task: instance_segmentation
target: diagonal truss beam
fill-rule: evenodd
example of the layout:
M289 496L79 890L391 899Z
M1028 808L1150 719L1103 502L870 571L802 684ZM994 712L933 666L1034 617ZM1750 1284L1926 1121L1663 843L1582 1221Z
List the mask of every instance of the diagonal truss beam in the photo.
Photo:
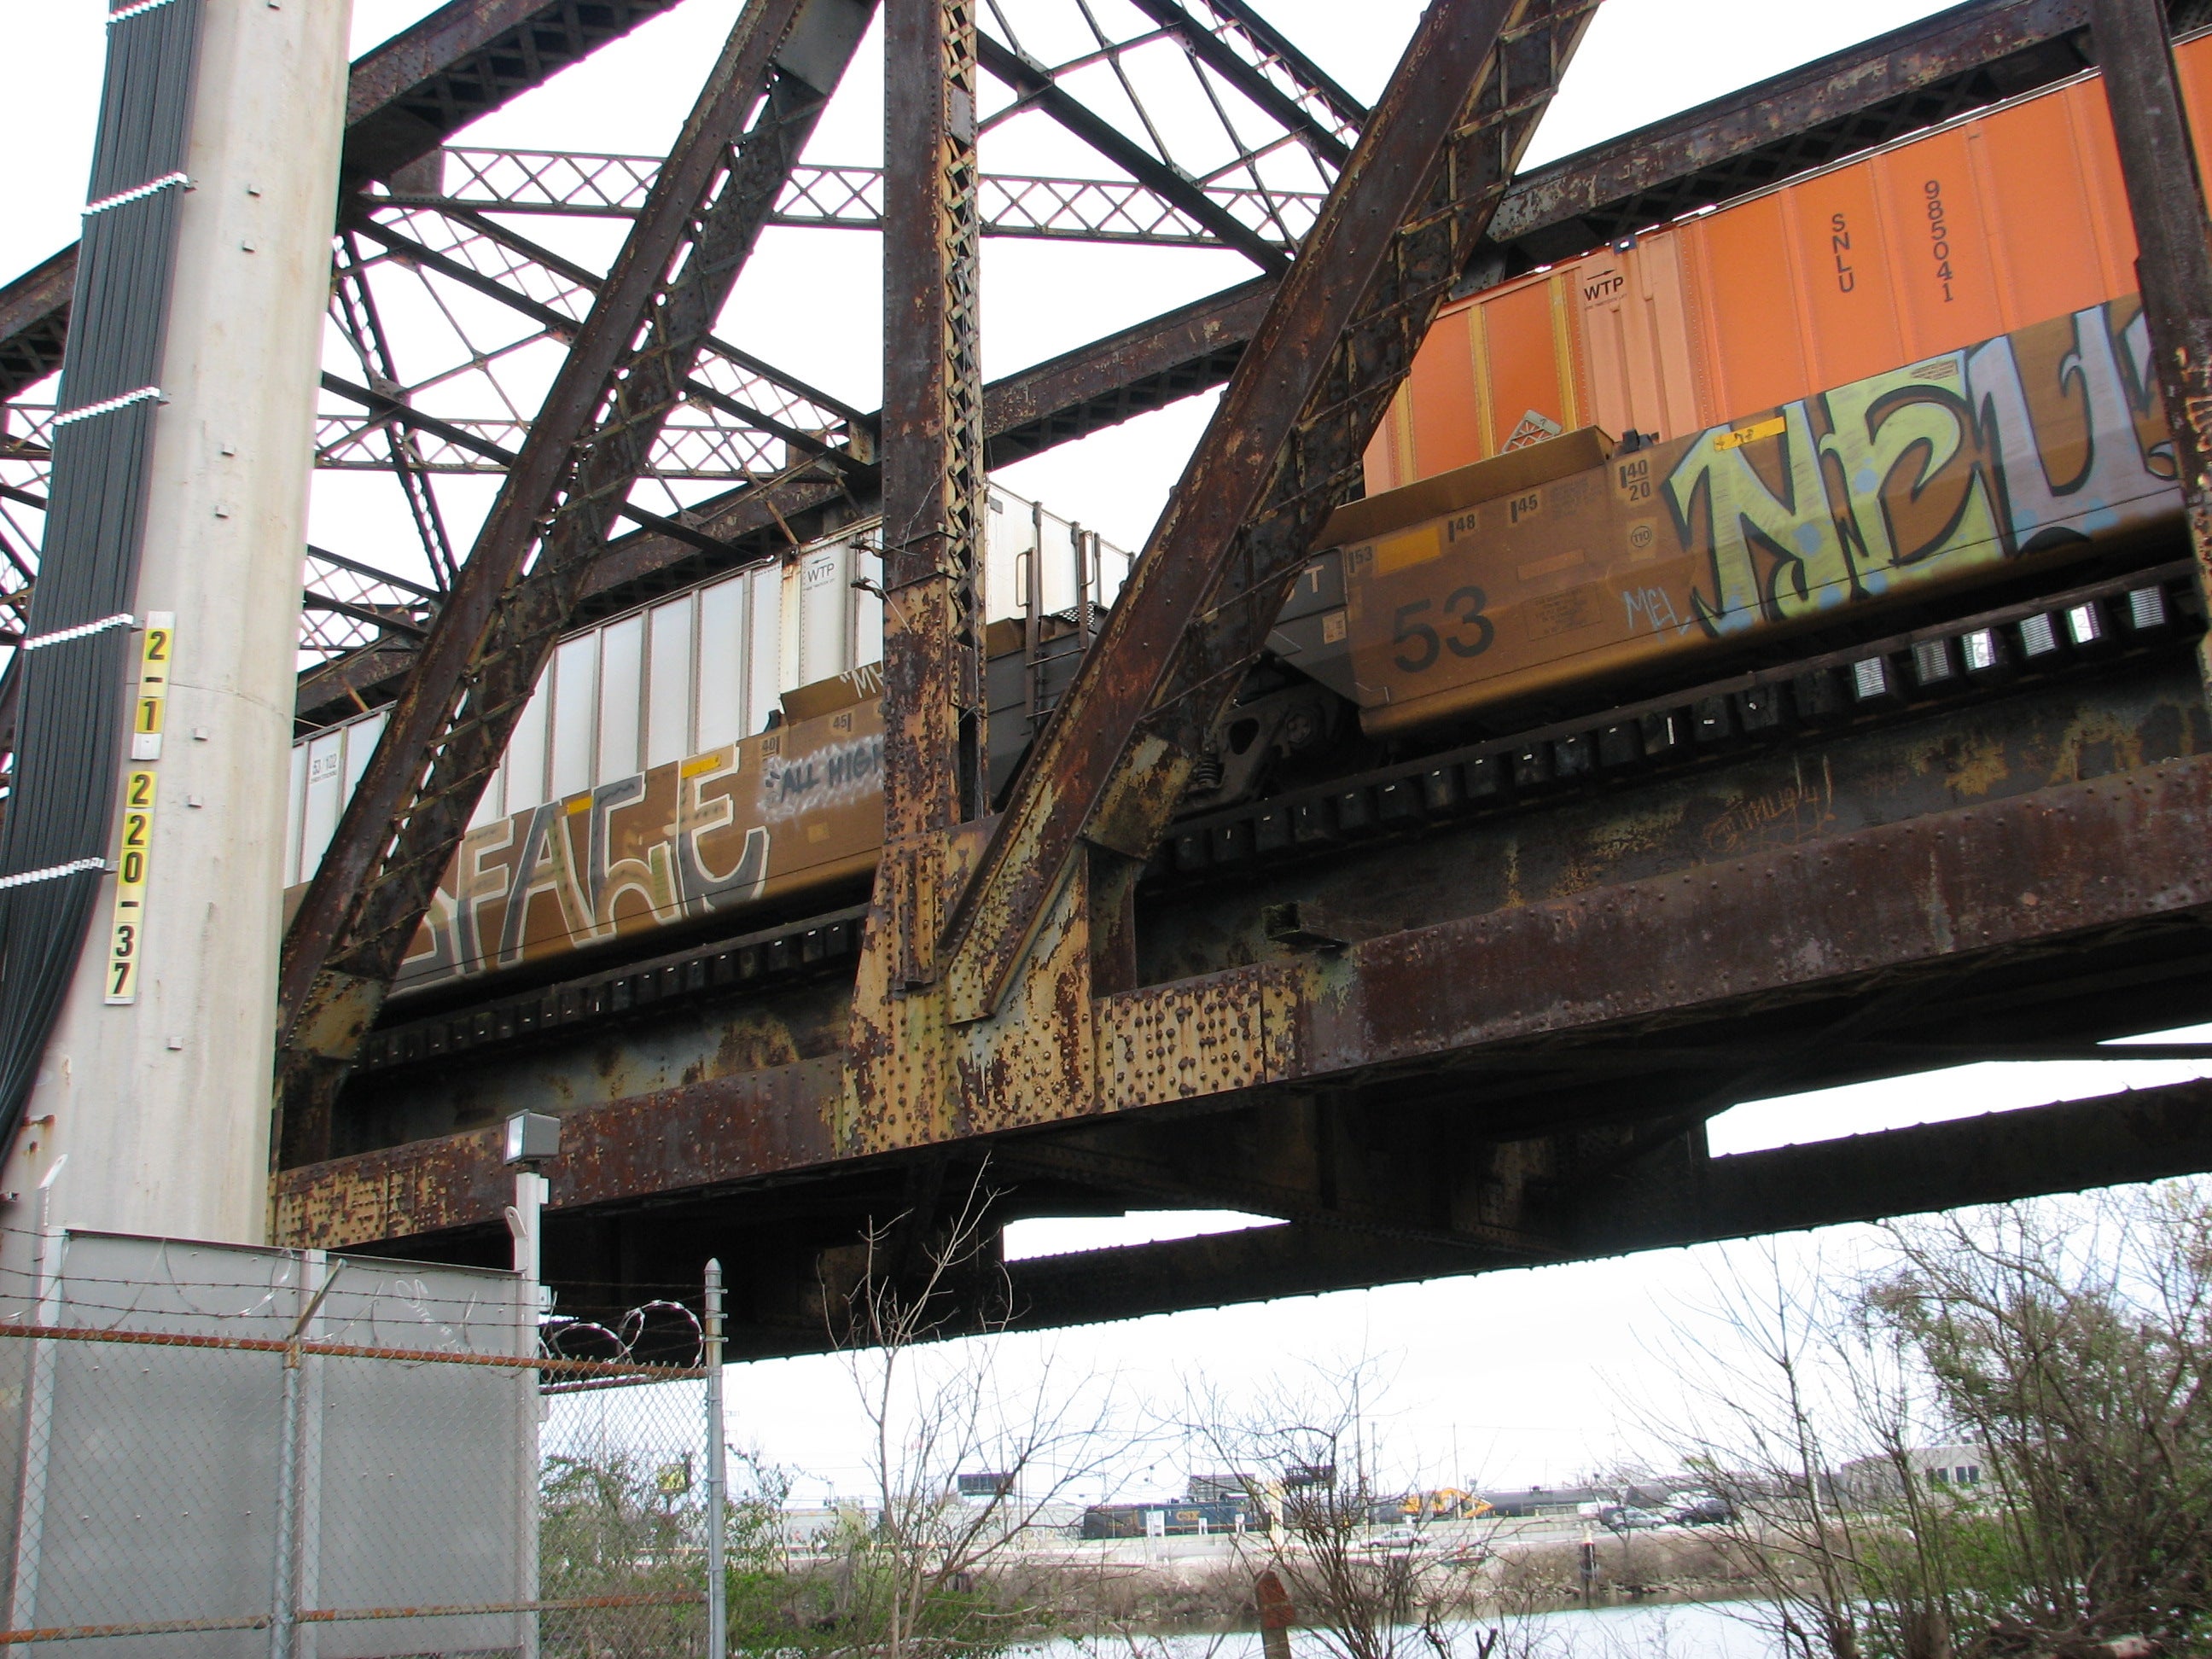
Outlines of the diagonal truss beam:
M1241 0L1190 0L1210 22L1176 0L1133 0L1139 10L1177 37L1192 53L1298 138L1316 158L1334 172L1344 167L1368 111Z
M354 62L349 79L342 174L349 183L385 177L434 151L446 137L679 2L673 0L449 0L449 3ZM73 245L0 289L0 398L10 397L59 368L77 252Z
M1497 258L1538 248L1545 258L1565 257L1603 240L1598 227L1663 198L1677 212L1740 192L1749 179L1771 183L1992 99L2028 89L2080 67L2071 41L2087 17L2087 0L1977 0L1516 178L1494 216L1481 249ZM1001 466L1224 383L1266 309L1278 279L1261 276L986 386L985 428L989 465ZM854 467L842 483L807 474L724 493L694 509L698 528L759 558L787 544L783 531L825 503L870 494L874 471ZM587 578L587 603L600 608L701 571L700 555L692 544L648 532L616 541ZM353 709L352 696L373 694L404 670L406 647L388 643L311 672L301 684L301 718Z
M942 949L953 1018L976 1019L994 1011L1061 892L1085 837L1133 860L1147 856L1175 807L1202 733L1257 650L1324 519L1356 483L1362 451L1505 191L1523 145L1553 92L1597 0L1434 0L1249 348L1103 630L1020 776L976 870L953 910Z
M1135 179L1210 231L1225 245L1249 256L1265 270L1279 273L1286 264L1285 250L1226 210L1202 185L1169 161L1161 160L1059 85L1048 67L983 33L978 36L978 61L988 72L1010 88L1020 100L1042 111Z
M732 287L786 174L848 61L872 8L864 0L750 0L572 348L392 710L387 726L287 934L280 979L283 1116L276 1146L286 1162L325 1153L334 1091L403 958L605 538Z

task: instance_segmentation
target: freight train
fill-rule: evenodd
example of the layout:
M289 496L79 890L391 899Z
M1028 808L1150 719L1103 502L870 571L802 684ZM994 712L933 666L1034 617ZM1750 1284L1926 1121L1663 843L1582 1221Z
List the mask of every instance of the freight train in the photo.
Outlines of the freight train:
M2133 243L2100 87L2091 73L1455 301L1438 320L1366 458L1368 494L1333 517L1270 638L1268 657L1200 762L1190 805L1207 811L1297 772L1527 728L1759 661L1958 614L1965 605L2146 568L2180 545L2180 501L2132 274ZM881 839L878 623L866 526L773 568L720 579L563 641L399 977L403 994L520 968L686 922L707 927L865 884ZM1121 550L994 489L988 558L994 779L1004 781L1066 682L1129 564ZM304 739L295 752L291 871L307 879L381 722L373 714ZM2179 42L2176 56L2199 132L2212 129L2212 33ZM2165 614L2159 589L2107 584L2142 618Z

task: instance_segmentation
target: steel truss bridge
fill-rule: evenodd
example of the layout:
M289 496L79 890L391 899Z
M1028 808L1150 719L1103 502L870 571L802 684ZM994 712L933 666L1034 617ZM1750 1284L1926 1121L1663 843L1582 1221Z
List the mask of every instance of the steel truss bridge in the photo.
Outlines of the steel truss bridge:
M1978 0L1579 155L1516 175L1510 164L1577 45L1595 0L1434 0L1404 70L1370 109L1241 0L1133 0L1071 44L1050 0L884 0L888 169L810 160L807 143L875 9L872 0L752 0L666 158L472 149L465 129L678 0L454 0L353 66L318 460L398 491L419 540L380 562L309 550L297 715L307 727L383 703L392 722L286 939L276 1228L284 1243L503 1261L500 1118L518 1109L563 1114L544 1259L569 1308L626 1305L715 1254L735 1263L733 1352L764 1355L819 1348L871 1230L911 1265L981 1176L994 1218L1225 1206L1280 1218L1279 1227L1010 1265L1017 1316L1040 1326L1538 1263L2212 1169L2212 1083L1730 1158L1707 1153L1705 1121L1739 1101L1978 1059L2113 1058L2111 1036L2212 1018L2212 766L2198 562L2173 549L2177 626L1972 691L1826 697L1843 653L1783 655L1634 707L1586 711L1196 819L1175 816L1197 739L1253 659L1323 516L1356 489L1360 451L1440 302L2079 71L2098 59L2091 16L2145 11L2140 0ZM880 509L885 517L887 848L872 896L460 1002L383 1000L517 711L562 630ZM975 491L983 472L1218 386L1223 403L1105 633L998 810L978 796ZM1253 267L1246 282L1006 377L982 379L975 301L977 239L989 235L1231 250ZM712 331L765 225L879 237L890 316L883 409L856 409ZM0 553L15 605L36 578L51 383L68 335L72 250L0 289ZM1101 163L1089 179L981 173L977 135L1014 120L1055 124ZM531 234L556 216L605 219L624 239L611 264L578 264ZM2154 330L2165 353L2212 324L2182 260ZM499 502L467 543L447 526L441 479L491 476ZM1912 623L1851 657L2008 620L2018 608ZM442 333L386 325L428 306L452 323Z

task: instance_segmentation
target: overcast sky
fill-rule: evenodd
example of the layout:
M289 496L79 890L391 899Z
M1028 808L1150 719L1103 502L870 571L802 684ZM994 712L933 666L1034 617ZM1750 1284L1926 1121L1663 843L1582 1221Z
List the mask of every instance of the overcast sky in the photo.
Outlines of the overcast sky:
M1232 1389L1310 1360L1372 1356L1394 1379L1384 1410L1399 1464L1410 1472L1505 1482L1559 1480L1638 1449L1634 1402L1663 1388L1650 1358L1727 1256L1705 1249L1161 1318L1082 1332L1002 1339L1002 1385L1018 1391L1051 1352L1064 1373L1117 1375L1129 1395L1170 1401L1194 1377ZM1940 9L1905 0L1820 7L1764 0L1608 0L1535 142L1531 161L1565 153ZM0 152L13 155L0 223L0 270L24 269L73 239L87 170L102 45L100 0L41 0L9 8L9 37L36 76L17 76L0 111ZM988 372L1000 374L1250 274L1233 254L987 243L984 301ZM693 0L465 134L461 143L605 152L665 150L737 9L737 0ZM854 233L769 231L722 325L737 342L864 407L876 401L880 327L874 239ZM1714 1122L1715 1151L1734 1152L2196 1076L2181 1064L1982 1066L1741 1108ZM1006 483L1133 548L1140 544L1212 404L1196 400L1010 470ZM802 1497L859 1485L860 1422L835 1363L811 1359L741 1368L732 1379L732 1433L804 1471ZM1359 95L1376 94L1418 13L1413 0L1258 0L1261 8ZM871 38L809 151L817 162L880 160L879 53ZM1188 1216L1020 1224L1009 1239L1016 1254L1042 1254L1237 1224L1237 1218ZM992 137L985 163L1005 171L1103 171L1054 137L1015 123ZM317 538L375 556L355 537L403 533L398 521L336 512L326 477L319 487ZM421 0L356 0L356 52L429 9ZM1788 1258L1849 1269L1864 1235L1844 1228L1787 1242ZM1158 1493L1178 1492L1185 1470L1163 1463L1136 1478ZM1065 0L1007 0L1017 25Z

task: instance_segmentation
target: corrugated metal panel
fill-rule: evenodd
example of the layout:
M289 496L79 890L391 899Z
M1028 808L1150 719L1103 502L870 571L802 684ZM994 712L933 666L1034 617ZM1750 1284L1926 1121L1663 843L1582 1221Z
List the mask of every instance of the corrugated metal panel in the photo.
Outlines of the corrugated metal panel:
M1668 441L2122 297L2134 291L2134 243L2100 83L2092 74L2002 105L1474 296L1441 314L1365 458L1370 495L1590 422L1616 435L1634 428ZM2203 145L2212 132L2212 33L2180 43L2176 56Z

